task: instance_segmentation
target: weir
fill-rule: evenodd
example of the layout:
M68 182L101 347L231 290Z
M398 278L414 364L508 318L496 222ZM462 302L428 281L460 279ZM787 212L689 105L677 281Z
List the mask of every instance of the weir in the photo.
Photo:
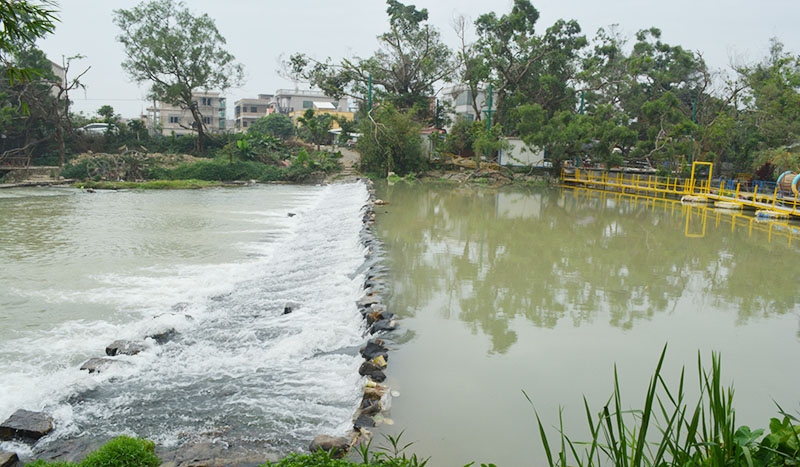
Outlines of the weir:
M615 173L601 169L562 168L561 181L563 185L597 189L625 193L633 193L662 198L673 197L689 202L714 203L721 208L755 209L758 217L800 219L800 210L798 210L798 194L784 191L777 183L773 189L765 191L765 187L772 187L763 183L753 182L748 183L721 179L717 182L712 180L713 164L706 162L693 162L691 178L669 177L660 177L655 175L619 171ZM708 167L708 177L700 178L696 173L697 169L704 166Z

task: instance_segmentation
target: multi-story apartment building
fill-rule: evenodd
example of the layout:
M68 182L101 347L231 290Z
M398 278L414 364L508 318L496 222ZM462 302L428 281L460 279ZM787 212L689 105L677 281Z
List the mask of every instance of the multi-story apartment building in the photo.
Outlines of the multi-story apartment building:
M148 122L152 132L164 135L174 134L179 135L195 133L196 123L190 111L162 102L156 102L154 106L147 109L151 117ZM223 133L228 131L226 123L226 99L217 92L194 92L192 95L203 118L207 131L211 133Z
M243 132L247 131L248 127L259 118L266 116L275 111L272 105L273 99L273 94L259 94L257 99L247 98L238 100L234 104L235 131L239 132Z
M348 101L346 97L339 99L332 98L325 95L322 91L316 90L301 90L279 89L273 97L272 104L276 112L287 114L298 111L302 112L307 109L313 108L315 102L327 102L332 104L337 111L348 112Z
M467 85L456 85L442 89L443 100L450 103L453 107L456 118L463 118L469 121L473 121L477 118L483 119L486 114L476 117L473 105L473 96L471 91ZM481 89L477 94L475 101L480 111L488 110L487 92Z

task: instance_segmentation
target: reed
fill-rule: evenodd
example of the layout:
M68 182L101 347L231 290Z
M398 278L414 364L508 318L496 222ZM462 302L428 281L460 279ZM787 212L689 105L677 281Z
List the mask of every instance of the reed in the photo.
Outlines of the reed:
M762 438L764 429L751 430L748 426L737 426L733 402L734 388L723 386L720 355L712 353L711 368L707 370L698 354L698 380L700 394L697 400L690 403L685 396L685 367L681 372L677 387L670 388L662 376L662 367L667 350L665 345L649 383L642 408L638 410L625 410L616 365L614 371L614 388L611 397L595 416L585 397L583 403L590 435L589 441L575 441L564 432L560 409L558 453L554 451L533 401L524 390L524 395L533 409L549 467L612 465L618 467L663 466L771 466L800 465L800 429L797 418L778 407L778 412L784 419L773 418L770 424L770 433Z

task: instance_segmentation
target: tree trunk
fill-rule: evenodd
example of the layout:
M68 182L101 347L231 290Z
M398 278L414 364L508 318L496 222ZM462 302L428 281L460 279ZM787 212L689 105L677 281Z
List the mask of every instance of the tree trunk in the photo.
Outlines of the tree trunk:
M195 121L197 132L197 138L196 149L198 156L202 153L204 149L205 132L205 128L202 115L199 111L196 104L193 103L190 108L190 110Z
M59 161L59 166L63 168L65 161L65 146L63 134L62 122L59 121L56 128L56 138L58 147Z

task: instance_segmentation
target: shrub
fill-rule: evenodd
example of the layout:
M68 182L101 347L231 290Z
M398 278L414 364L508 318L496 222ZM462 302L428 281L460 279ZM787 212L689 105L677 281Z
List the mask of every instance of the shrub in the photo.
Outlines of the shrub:
M161 465L161 460L154 454L154 445L152 441L125 436L121 436L111 440L96 451L92 452L79 464L67 462L46 462L41 459L26 465L35 467L156 467Z
M361 135L355 146L361 155L361 167L364 172L375 174L382 178L387 176L390 170L400 175L423 170L426 162L423 156L421 144L422 140L420 134L421 126L414 121L412 112L402 113L390 104L384 104L374 110L373 119L362 119L359 128Z
M173 180L182 180L191 179L213 181L256 180L263 181L274 181L283 179L282 170L278 167L251 161L235 161L231 163L222 159L215 159L210 161L201 161L190 164L184 164L172 169L156 169L151 172L149 178L153 178Z

